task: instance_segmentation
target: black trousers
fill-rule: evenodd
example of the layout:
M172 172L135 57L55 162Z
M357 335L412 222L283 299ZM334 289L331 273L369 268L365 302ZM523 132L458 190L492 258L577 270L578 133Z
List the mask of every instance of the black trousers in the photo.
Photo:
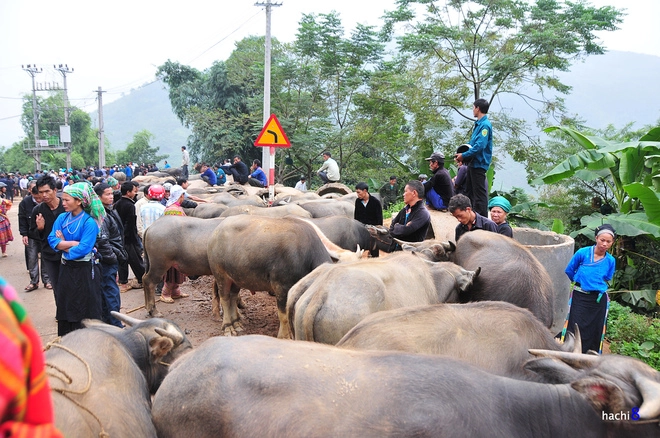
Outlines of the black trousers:
M472 210L484 217L488 217L488 196L486 176L486 170L481 168L468 167L467 186L467 195L470 199L472 204Z
M142 248L136 244L125 244L125 248L128 254L128 261L120 264L118 273L120 285L128 282L128 269L129 265L135 275L135 277L139 283L142 283L142 278L145 272L143 260L141 254Z

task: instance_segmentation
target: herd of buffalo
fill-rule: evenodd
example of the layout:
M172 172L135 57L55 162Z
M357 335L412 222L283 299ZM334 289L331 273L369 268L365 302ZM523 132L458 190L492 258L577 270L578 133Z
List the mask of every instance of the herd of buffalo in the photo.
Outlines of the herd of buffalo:
M581 354L579 330L560 345L549 328L553 322L553 288L548 272L526 248L507 236L480 231L468 233L456 244L433 239L415 243L400 242L405 250L377 258L365 258L370 249L383 244L353 217L354 194L325 198L282 188L271 208L255 195L235 197L227 193L208 195L209 201L183 216L163 216L147 229L143 239L147 271L143 278L146 308L151 319L143 320L112 312L128 327L121 329L96 321L85 321L85 327L48 344L46 354L57 426L67 437L364 437L368 436L469 437L660 436L660 373L638 360L616 355ZM211 338L193 349L183 330L174 322L160 318L154 296L155 286L171 266L190 276L214 275L213 318L221 321L225 336ZM256 335L234 336L241 333L238 291L242 288L275 294L280 325L277 338Z

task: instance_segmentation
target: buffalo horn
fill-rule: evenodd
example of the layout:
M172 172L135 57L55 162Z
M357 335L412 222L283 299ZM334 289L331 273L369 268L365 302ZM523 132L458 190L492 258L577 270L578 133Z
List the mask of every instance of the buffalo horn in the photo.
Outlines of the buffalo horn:
M528 352L533 355L539 357L549 357L556 358L575 368L580 369L595 367L600 361L600 356L587 355L568 352L548 350L538 349L529 349Z
M441 242L441 244L446 251L451 251L451 252L455 251L456 247L454 243L450 241L446 242Z
M407 245L414 248L418 248L423 242L409 242L405 241L395 238L393 238L393 240L403 247L403 245Z
M575 323L574 330L574 344L573 353L579 354L582 353L582 348L581 337L578 325L576 324Z
M132 326L137 325L145 321L135 318L129 316L115 311L111 311L111 314L116 318L129 326Z
M643 402L639 410L639 414L642 419L652 419L658 417L660 414L660 383L652 380L645 376L635 373L633 376L634 381L637 388L640 392L643 398Z
M156 333L162 336L166 337L170 339L174 342L174 345L178 345L182 343L184 339L183 335L182 334L177 332L173 333L165 329L164 329L157 327L154 329Z

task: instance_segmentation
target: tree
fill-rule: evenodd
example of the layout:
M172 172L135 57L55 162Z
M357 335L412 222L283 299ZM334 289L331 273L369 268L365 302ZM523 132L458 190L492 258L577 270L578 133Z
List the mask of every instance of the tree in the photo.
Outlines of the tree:
M128 144L125 151L119 151L117 154L117 159L118 163L126 163L131 162L148 164L149 163L156 163L163 159L168 158L168 155L156 155L159 149L150 145L153 135L147 130L142 130L134 135L132 142Z
M459 137L469 138L472 118L465 110L478 98L486 98L492 103L501 96L511 95L537 110L539 126L547 125L545 119L550 116L565 118L562 99L556 95L569 92L570 88L558 80L553 71L568 71L572 62L585 56L604 53L604 49L598 42L595 32L616 30L623 13L610 6L599 8L592 7L585 3L553 0L538 0L534 2L511 0L454 0L439 2L428 0L397 0L398 8L388 13L384 32L391 37L397 25L406 23L406 33L398 39L400 50L415 56L435 59L442 67L451 67L451 72L442 73L445 84L452 84L452 89L439 91L443 98L435 100L435 110L441 123L453 120ZM490 117L496 121L498 142L517 161L537 160L545 154L537 140L527 135L528 127L524 121L514 118L503 111ZM416 136L434 121L430 120L417 128Z

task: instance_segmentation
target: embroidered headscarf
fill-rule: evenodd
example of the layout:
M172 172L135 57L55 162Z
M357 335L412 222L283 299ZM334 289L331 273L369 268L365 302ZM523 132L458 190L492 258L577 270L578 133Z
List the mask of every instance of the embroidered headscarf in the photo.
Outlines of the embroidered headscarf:
M107 184L114 189L119 183L118 180L111 176L107 178Z
M81 200L81 205L84 211L90 215L96 222L99 227L100 228L106 215L106 212L102 202L89 183L85 182L75 183L76 184L66 186L63 191L72 197Z

